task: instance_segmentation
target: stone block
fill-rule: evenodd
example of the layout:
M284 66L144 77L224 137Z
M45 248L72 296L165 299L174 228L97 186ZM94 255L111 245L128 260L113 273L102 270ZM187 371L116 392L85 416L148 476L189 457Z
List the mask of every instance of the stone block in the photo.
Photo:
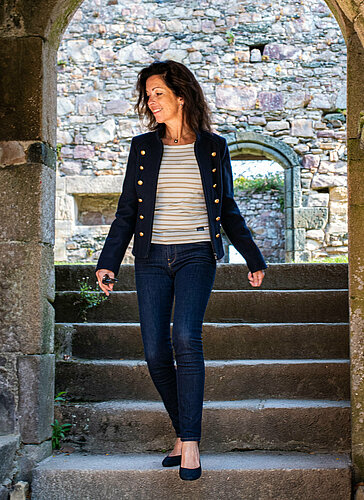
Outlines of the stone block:
M9 498L9 488L8 488L4 486L0 486L0 500L8 500Z
M55 278L53 252L51 246L34 243L14 242L1 242L0 247L3 258L0 262L0 279L2 283L2 299L0 303L0 308L2 319L0 326L0 343L6 352L21 352L25 354L43 353L52 352L53 348L54 316L54 309L50 301L54 301L55 293Z
M28 497L29 489L29 485L27 482L23 481L18 481L15 485L13 490L11 491L10 496L10 500L26 500Z
M129 102L128 101L119 99L120 100L113 100L106 103L105 108L105 114L107 115L112 114L119 115L123 115L127 113L131 108L131 106Z
M302 53L302 49L298 49L296 46L292 45L273 43L269 43L264 47L263 56L269 57L269 59L273 59L284 60L284 59L295 60L299 59L299 58Z
M313 177L311 186L313 189L328 188L344 186L347 186L347 177L342 175L327 174L315 173Z
M51 440L48 440L38 445L23 445L21 449L17 452L17 468L16 481L26 481L30 483L32 479L33 470L37 463L38 463L52 454L52 445Z
M267 123L265 117L263 116L255 116L249 115L248 118L248 123L251 125L260 125L264 126Z
M162 53L161 60L171 59L176 61L178 62L182 62L186 59L188 55L187 50L181 49L167 49Z
M12 165L21 164L26 162L26 157L24 147L22 144L16 141L4 141L0 143L0 164L5 166Z
M56 51L48 46L40 36L27 36L22 37L6 37L0 39L0 72L2 76L0 82L0 94L2 98L2 103L0 111L0 141L14 140L18 141L35 140L46 140L52 145L55 141L55 129L53 120L56 112L56 74L54 69L56 60Z
M94 63L99 60L98 52L93 46L89 44L87 40L68 40L65 45L68 55L77 63L86 63L84 62Z
M54 397L54 355L50 354L45 355L21 356L18 360L19 398L19 420L23 444L34 444L43 442L51 437L51 425L53 421Z
M325 207L302 207L294 210L294 218L293 222L294 224L294 228L317 229L321 229L325 227L327 223L328 219L328 209Z
M347 218L348 210L347 203L338 202L330 201L329 208L330 213L329 220L330 223L339 221L342 222L347 222Z
M309 251L315 251L322 247L322 243L319 242L319 241L308 238L306 241L306 249Z
M38 164L24 164L0 169L0 217L2 221L0 232L0 240L39 242L54 244L55 185L56 175L51 168Z
M299 252L295 252L294 257L295 262L309 262L311 259L311 252L307 251L297 251Z
M66 97L58 97L57 102L57 115L59 116L63 116L74 112L75 107L73 102L70 98Z
M304 250L305 248L306 231L303 229L289 229L285 231L286 240L286 244L285 248L286 252L294 252L300 250Z
M240 111L244 109L254 109L256 101L257 95L256 90L252 87L237 86L225 85L221 85L216 88L216 107L234 111Z
M303 137L312 137L314 136L314 132L311 119L294 119L292 122L291 134L292 136Z
M119 194L121 193L124 175L105 175L97 177L91 176L80 175L78 176L74 176L66 179L66 192L69 194Z
M116 127L114 119L110 118L102 124L91 130L86 134L86 140L96 143L101 143L103 144L113 140L115 136L116 131Z
M327 228L327 232L334 234L341 234L346 235L348 232L348 225L346 222L342 222L338 221L339 222L333 222L329 224Z
M329 193L322 193L310 192L309 197L308 195L307 206L310 207L327 207L329 203L329 197L330 197Z
M0 436L0 458L1 456L0 465L0 484L8 477L12 475L12 471L14 467L14 463L15 455L19 445L19 435L8 435Z
M18 399L18 390L17 367L17 358L15 354L2 354L0 357L0 434L10 434L17 432L16 423L16 415Z
M282 120L278 121L270 121L266 126L266 130L269 131L273 131L289 129L290 125L289 126L289 122Z
M349 160L348 169L348 174L350 177L350 200L352 204L364 205L364 200L363 179L364 175L363 160Z
M258 95L259 105L259 109L266 111L274 111L283 109L283 94L279 92L260 92Z
M347 162L345 161L334 161L336 162L322 160L320 163L319 169L319 173L322 174L327 174L325 173L340 175L346 175L347 173Z
M309 238L313 240L321 241L321 242L323 241L325 236L325 232L322 230L308 230L306 233L307 238Z
M330 189L330 201L341 202L347 202L348 198L348 191L346 187L334 187Z

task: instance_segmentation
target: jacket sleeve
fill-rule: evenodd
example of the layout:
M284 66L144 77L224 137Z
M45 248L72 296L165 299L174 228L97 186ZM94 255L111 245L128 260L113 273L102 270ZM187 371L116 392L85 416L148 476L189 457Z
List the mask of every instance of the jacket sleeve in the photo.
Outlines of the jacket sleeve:
M223 191L221 213L221 224L231 242L237 250L245 259L248 267L251 272L266 269L267 265L257 245L253 240L251 233L247 226L244 218L241 214L239 209L234 199L234 193L232 171L229 150L225 138L221 160Z
M97 263L96 270L101 269L107 269L113 271L116 277L119 271L121 263L135 230L137 210L137 196L135 186L135 169L137 154L134 141L134 138L131 143L124 181L121 194L119 198L117 210L115 214L115 218L111 225L110 229Z

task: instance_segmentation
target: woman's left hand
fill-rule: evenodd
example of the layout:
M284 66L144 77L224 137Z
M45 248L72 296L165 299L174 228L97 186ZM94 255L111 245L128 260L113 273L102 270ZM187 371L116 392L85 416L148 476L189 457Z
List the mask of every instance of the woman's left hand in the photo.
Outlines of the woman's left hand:
M249 272L248 274L248 278L250 283L253 287L259 287L261 284L263 280L265 274L263 270L259 270L253 273Z

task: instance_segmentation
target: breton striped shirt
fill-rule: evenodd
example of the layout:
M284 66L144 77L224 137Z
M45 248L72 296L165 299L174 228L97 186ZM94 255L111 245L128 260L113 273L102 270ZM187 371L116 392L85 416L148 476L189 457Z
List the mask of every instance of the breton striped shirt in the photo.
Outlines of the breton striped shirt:
M210 235L207 211L199 167L194 152L194 143L185 145L164 145L162 159L159 172L151 242L162 244L176 244L210 240Z

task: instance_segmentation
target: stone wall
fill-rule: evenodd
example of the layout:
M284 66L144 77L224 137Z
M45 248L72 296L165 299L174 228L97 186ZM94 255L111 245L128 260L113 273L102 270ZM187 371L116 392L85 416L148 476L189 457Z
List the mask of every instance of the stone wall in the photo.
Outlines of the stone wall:
M289 0L283 0L279 6L266 0L253 5L249 0L226 2L162 2L119 0L85 0L67 29L58 53L58 129L59 159L57 185L56 245L55 258L62 261L96 261L109 228L101 215L95 215L103 224L89 224L90 217L78 218L81 197L93 197L93 204L104 206L106 197L115 199L120 192L131 136L143 131L133 111L135 101L134 88L138 71L153 60L171 58L187 63L201 83L213 113L214 128L232 144L238 142L240 132L252 131L276 138L292 148L302 159L301 178L302 208L307 208L304 221L299 228L299 259L304 260L347 252L346 149L345 97L346 51L344 40L335 19L324 1L315 0L305 5ZM124 262L131 262L131 243Z
M266 260L271 263L278 262L284 262L285 258L285 219L280 202L281 194L276 191L271 191L260 193L252 193L247 191L237 190L235 194L235 199L241 212L244 216L247 225L251 231L255 241L261 250Z

